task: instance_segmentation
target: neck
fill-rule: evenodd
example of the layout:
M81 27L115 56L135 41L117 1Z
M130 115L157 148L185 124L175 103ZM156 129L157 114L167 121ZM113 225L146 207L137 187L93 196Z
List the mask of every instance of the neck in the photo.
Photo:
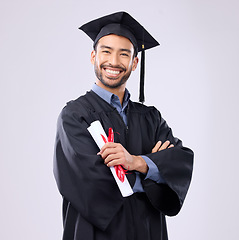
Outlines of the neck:
M107 87L103 84L97 79L96 84L100 87L118 96L121 104L122 105L125 92L125 90L126 84L124 84L116 88L111 88Z

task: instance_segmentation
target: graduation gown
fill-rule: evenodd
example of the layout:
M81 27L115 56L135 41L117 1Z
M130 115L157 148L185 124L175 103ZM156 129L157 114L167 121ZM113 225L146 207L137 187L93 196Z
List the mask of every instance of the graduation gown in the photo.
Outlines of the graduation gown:
M193 152L189 149L182 146L182 142L174 137L171 130L156 108L129 101L127 112L127 128L117 110L92 91L68 103L62 111L58 119L54 161L54 175L60 192L63 197L63 224L64 229L63 240L168 240L166 226L165 215L174 216L180 211L191 181L193 161ZM103 159L98 155L99 149L87 129L91 123L96 120L100 121L106 133L110 127L114 130L115 142L121 143L130 154L137 155L146 155L156 164L166 184L159 184L149 179L145 179L145 175L140 175L144 193L135 193L128 197L123 198L109 168L104 163ZM175 147L163 150L155 153L150 153L158 140L164 141L169 140ZM135 172L131 171L127 176L133 186L135 178Z

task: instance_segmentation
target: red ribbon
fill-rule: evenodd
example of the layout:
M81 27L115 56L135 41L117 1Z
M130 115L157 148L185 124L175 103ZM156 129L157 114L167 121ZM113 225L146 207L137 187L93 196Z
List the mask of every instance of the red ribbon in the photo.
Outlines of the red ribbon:
M108 142L114 142L114 136L113 129L111 128L109 128L108 133Z
M125 171L121 165L117 165L115 166L114 166L116 173L117 176L121 182L124 182L125 173L128 171L126 169ZM109 128L108 133L108 142L114 142L114 136L113 129L111 128ZM104 142L107 143L107 139L101 134L101 136Z
M103 136L105 135L100 134L104 142L107 143L107 141L105 137Z
M116 173L116 174L121 182L124 182L124 178L127 171L126 169L125 171L121 165L117 165L115 166L114 166Z

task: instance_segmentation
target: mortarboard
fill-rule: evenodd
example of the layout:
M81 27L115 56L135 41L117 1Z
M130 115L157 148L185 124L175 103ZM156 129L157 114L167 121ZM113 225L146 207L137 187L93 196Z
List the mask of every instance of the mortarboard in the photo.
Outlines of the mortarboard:
M112 14L99 18L82 25L79 29L85 32L93 41L95 46L99 39L105 36L110 34L114 34L128 38L132 43L135 49L136 54L141 51L141 59L140 80L140 92L139 101L143 103L145 98L144 97L144 82L145 60L145 50L152 48L159 45L159 44L148 32L144 27L131 16L125 12L117 12Z

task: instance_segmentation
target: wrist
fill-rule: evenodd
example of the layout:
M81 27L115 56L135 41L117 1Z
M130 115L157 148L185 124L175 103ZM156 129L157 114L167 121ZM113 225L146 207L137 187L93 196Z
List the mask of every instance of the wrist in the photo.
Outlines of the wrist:
M134 161L136 165L135 166L135 170L144 174L146 174L148 171L148 166L144 159L140 156L132 156L135 158Z

